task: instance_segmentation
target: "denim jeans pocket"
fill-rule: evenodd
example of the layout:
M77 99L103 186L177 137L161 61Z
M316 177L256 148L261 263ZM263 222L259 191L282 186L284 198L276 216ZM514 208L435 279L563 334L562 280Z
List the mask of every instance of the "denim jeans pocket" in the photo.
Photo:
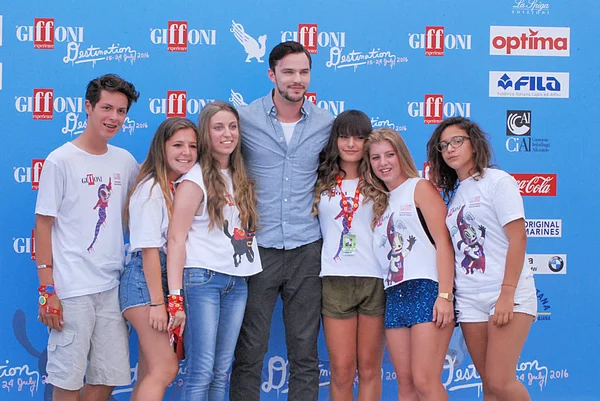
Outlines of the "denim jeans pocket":
M201 268L186 268L184 271L184 286L200 286L205 285L211 281L215 274L213 271L207 269Z

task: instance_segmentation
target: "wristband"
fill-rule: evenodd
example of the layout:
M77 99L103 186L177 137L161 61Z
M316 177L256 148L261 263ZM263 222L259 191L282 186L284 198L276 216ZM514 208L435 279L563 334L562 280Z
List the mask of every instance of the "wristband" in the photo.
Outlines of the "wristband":
M48 312L48 308L56 309L47 305L47 301L49 297L54 295L55 293L55 289L54 285L48 284L50 285L43 285L38 288L39 296L38 300L38 304L42 307L46 306ZM57 314L59 313L54 313Z
M53 268L53 265L51 264L41 264L36 266L38 270L42 269Z
M49 305L46 305L46 313L57 315L60 315L60 310Z
M183 305L184 298L180 295L169 295L168 300L168 311L171 316L175 315L177 311L182 311L184 310Z
M181 289L176 289L172 290L169 290L169 294L167 295L172 296L170 295L182 296L183 294L183 290Z
M502 283L501 286L507 286L515 288L517 288L517 286L515 285L504 283Z
M165 306L164 305L164 303L160 303L152 304L152 303L148 305L151 307Z

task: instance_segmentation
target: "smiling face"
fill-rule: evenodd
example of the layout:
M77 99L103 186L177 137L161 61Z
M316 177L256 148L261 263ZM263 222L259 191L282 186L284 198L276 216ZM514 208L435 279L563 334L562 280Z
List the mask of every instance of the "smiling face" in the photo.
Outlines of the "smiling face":
M342 164L349 163L359 164L363 156L364 152L364 148L366 137L361 135L353 136L342 134L337 137L337 145L339 153L339 157Z
M442 156L447 165L456 171L458 177L461 181L469 177L474 168L474 151L470 140L465 138L463 144L456 147L451 144L448 145L447 149L442 152ZM459 137L461 136L468 137L467 132L456 125L453 125L445 128L440 137L440 142L445 142L450 143L454 137Z
M277 98L282 98L289 102L295 103L304 101L304 97L310 82L310 63L305 53L293 53L287 55L277 62L274 70L269 69L268 76L275 85Z
M220 164L222 168L227 168L229 164L229 157L238 144L239 138L239 124L235 115L229 111L225 110L221 110L211 117L209 121L209 131L211 143L211 154Z
M184 128L175 132L170 139L165 142L165 157L168 167L168 176L171 181L175 181L182 175L188 172L196 162L197 158L197 151L196 132L191 128Z
M372 142L369 153L369 159L373 173L380 179L383 181L389 191L391 191L396 188L407 179L407 176L402 172L399 161L398 155L392 144L387 140L380 140L382 141Z
M87 130L94 136L107 142L114 137L121 128L127 115L128 99L122 92L110 92L103 89L100 94L100 98L94 107L87 99L85 105L86 112L88 117L87 122Z

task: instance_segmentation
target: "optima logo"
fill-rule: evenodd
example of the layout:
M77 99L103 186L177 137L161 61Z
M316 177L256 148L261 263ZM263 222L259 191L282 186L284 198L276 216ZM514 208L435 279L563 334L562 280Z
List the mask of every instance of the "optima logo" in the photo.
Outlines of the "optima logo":
M26 26L24 25L16 27L16 37L20 42L24 42L28 41L33 42L35 49L43 49L50 50L54 49L55 42L69 42L82 43L84 40L84 27L75 27L55 26L55 18L35 18L33 26Z
M188 45L216 45L216 30L208 30L189 28L187 21L168 21L168 28L151 28L150 33L150 39L153 44L167 44L167 48L169 52L188 52Z
M529 56L561 56L566 57L570 56L570 28L554 27L531 27L509 26L490 26L490 55Z

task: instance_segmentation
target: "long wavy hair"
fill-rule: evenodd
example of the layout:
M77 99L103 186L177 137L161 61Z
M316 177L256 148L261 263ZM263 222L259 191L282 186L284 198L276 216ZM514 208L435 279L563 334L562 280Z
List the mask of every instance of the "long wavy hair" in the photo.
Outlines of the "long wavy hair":
M339 149L337 143L340 136L348 136L368 138L372 131L371 121L367 115L360 111L356 110L347 110L340 114L334 121L330 137L326 146L320 155L320 164L318 168L318 177L315 186L314 192L313 215L318 214L318 206L323 192L328 192L330 197L334 194L335 188L337 184L336 179L338 175L343 179L347 173L340 166ZM368 168L368 160L363 157L359 162L358 173L360 179L359 189L365 201L372 201L374 214L379 209L385 210L387 206L387 193L381 191L377 188L370 185L367 178Z
M254 184L249 177L243 159L241 148L241 129L239 123L239 115L236 109L229 103L222 101L215 101L205 105L199 116L198 125L200 139L199 144L199 161L207 191L205 199L209 216L209 230L213 230L215 226L222 230L224 221L223 209L227 202L225 195L227 191L226 183L217 160L212 155L212 145L210 137L210 121L213 116L222 110L232 113L237 120L239 136L237 144L230 156L229 170L232 175L234 201L239 211L242 227L250 232L255 230L258 217L256 205L256 196Z
M492 159L493 155L491 147L489 143L488 134L481 129L478 124L463 117L453 117L444 120L437 126L427 144L427 153L429 168L429 177L442 191L442 195L447 204L451 200L457 187L458 179L457 173L454 169L447 165L438 149L438 145L442 134L445 129L451 126L456 126L464 131L469 137L474 154L473 155L474 166L468 175L474 175L476 180L482 175L485 168L492 167Z
M374 218L372 224L372 229L385 211L387 207L387 203L389 192L384 182L374 174L370 161L370 151L373 144L383 141L388 141L394 149L398 159L401 172L409 178L416 178L420 177L414 161L406 144L401 135L395 130L388 128L380 128L373 131L369 137L365 145L365 151L364 158L367 162L368 173L367 178L369 181L369 185L386 194L386 200L385 207L376 209L374 207Z
M136 179L129 192L125 203L124 218L124 223L127 228L129 217L129 204L131 197L139 185L144 183L149 180L154 180L151 190L158 184L164 197L169 217L170 219L172 212L173 204L168 175L170 171L166 156L166 143L178 130L190 128L195 132L196 145L199 143L198 131L196 126L190 119L178 117L173 117L162 122L157 129L152 139L147 157L141 166Z

